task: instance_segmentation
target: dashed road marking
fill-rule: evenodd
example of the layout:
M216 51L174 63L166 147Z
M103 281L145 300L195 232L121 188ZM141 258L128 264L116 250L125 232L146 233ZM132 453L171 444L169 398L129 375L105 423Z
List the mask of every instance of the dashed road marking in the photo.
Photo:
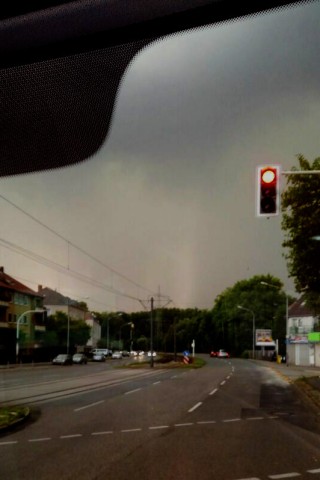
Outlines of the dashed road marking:
M156 385L161 383L161 381L156 381L158 382L154 382L153 385Z
M225 384L227 382L225 380L220 383L221 386Z
M164 425L160 426L153 426L149 427L149 430L157 430L169 428L169 426L167 425Z
M214 390L209 393L210 396L215 394L218 390L216 387Z
M64 435L60 436L60 439L69 439L73 438L82 437L82 434L72 434L68 435Z
M223 423L228 423L241 421L241 419L239 418L232 418L234 419L229 419L223 420Z
M312 470L307 470L307 472L312 474L316 474L320 473L320 469L314 469Z
M141 388L138 388L127 392L125 392L125 395L128 395L136 392L141 390Z
M104 400L102 400L91 404L85 405L87 406L80 407L76 409L74 409L74 412L77 412L85 409L90 408L94 406L98 405L104 402Z
M193 424L193 423L185 422L187 423L175 424L173 425L176 427L192 426Z
M130 433L135 432L142 431L142 428L136 428L132 429L124 429L120 431L123 433Z
M108 435L113 433L113 431L103 431L99 432L92 432L91 435L93 436L104 435Z
M253 421L258 420L262 420L265 418L263 417L248 417L247 420Z
M202 404L202 402L198 402L198 403L193 406L193 407L188 410L189 413L193 412L195 410L201 406Z
M299 476L301 476L301 474L296 472L290 472L288 473L281 474L275 475L270 475L269 478L273 480L277 480L287 478L291 478Z
M29 439L28 442L39 442L50 441L51 439L51 437L45 437L43 438Z
M197 424L201 425L212 424L216 423L216 421L198 421Z

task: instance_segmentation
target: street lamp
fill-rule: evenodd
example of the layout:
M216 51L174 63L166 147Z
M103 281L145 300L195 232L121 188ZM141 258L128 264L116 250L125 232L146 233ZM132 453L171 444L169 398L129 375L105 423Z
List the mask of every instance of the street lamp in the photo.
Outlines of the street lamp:
M288 323L288 315L289 299L288 294L285 292L284 292L286 296L286 329L285 327L286 335L286 341L285 343L286 347L285 351L286 359L286 363L288 363L288 344L289 340ZM274 288L279 289L277 290L281 289L281 286L279 286L267 283L268 282L261 281L260 284Z
M252 357L254 360L255 356L255 315L253 311L240 305L237 305L237 308L248 311L249 312L252 314L253 320L252 344Z
M20 324L22 320L27 314L34 313L43 313L47 311L44 309L35 309L33 310L29 310L24 312L18 317L16 327L16 363L18 363L19 353L19 338L20 328Z

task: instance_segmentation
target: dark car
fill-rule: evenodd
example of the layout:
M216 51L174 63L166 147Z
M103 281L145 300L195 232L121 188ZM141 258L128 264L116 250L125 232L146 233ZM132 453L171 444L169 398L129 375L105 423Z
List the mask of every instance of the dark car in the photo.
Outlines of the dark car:
M217 352L216 352L212 350L210 353L210 357L212 357L212 358L217 356Z
M82 353L77 353L73 355L72 359L73 363L80 364L87 364L87 357Z
M68 354L59 354L52 360L52 364L57 365L72 365L72 356Z

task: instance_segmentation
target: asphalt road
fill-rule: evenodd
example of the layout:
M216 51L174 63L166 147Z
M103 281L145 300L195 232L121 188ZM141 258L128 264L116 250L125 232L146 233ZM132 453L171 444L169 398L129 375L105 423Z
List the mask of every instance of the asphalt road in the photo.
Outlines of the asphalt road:
M236 359L230 361L206 358L208 362L205 368L194 370L164 370L150 369L131 371L96 367L99 371L80 366L61 371L62 379L51 378L54 367L36 371L33 376L16 371L7 376L2 375L2 390L8 398L19 397L24 390L26 397L32 395L33 415L31 421L20 428L0 437L0 478L32 480L70 479L85 480L115 479L119 480L206 479L218 478L222 480L265 479L278 480L296 477L308 479L320 479L320 438L319 417L305 406L292 387L280 373L262 364ZM14 385L14 373L22 378ZM38 398L49 385L44 398Z

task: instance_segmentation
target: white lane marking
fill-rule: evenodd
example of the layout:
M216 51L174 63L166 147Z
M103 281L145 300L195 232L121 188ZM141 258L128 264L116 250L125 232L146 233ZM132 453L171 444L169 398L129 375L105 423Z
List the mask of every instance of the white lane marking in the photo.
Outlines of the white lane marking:
M74 412L77 412L85 409L90 408L94 406L98 405L105 402L103 401L105 400L102 400L91 404L85 405L87 406L80 407L76 409L74 409Z
M172 379L178 378L178 375L175 375L170 378Z
M199 402L187 411L190 413L192 412L202 405L202 402Z
M209 393L209 395L214 395L218 390L216 387L214 390Z
M320 469L314 469L312 470L307 470L307 472L312 474L316 474L320 473Z
M134 429L124 429L120 431L123 433L128 433L133 432L142 431L142 428L138 428Z
M153 385L156 385L161 383L161 381L156 381L158 382L154 382Z
M238 479L239 480L261 480L259 478L255 477L248 477L250 478Z
M238 479L239 480L261 480L259 478L255 477L248 477L250 478Z
M263 417L248 417L247 420L253 420L251 421L258 420L262 420L265 418Z
M112 431L102 431L100 432L92 432L91 435L106 435L111 434L114 432Z
M128 395L136 392L141 390L141 388L138 388L127 392L125 392L125 395Z
M214 424L217 422L215 421L198 421L197 424L201 425L210 424Z
M174 424L175 427L177 427L190 426L194 424L192 423L182 423L180 424Z
M50 437L43 437L45 438L29 439L28 442L40 442L52 440L51 439Z
M296 472L292 472L283 474L275 475L270 475L269 478L275 480L286 478L291 478L299 476L301 476L301 474Z
M233 419L229 419L223 420L223 423L237 422L242 420L239 418L235 418Z
M220 383L221 386L225 384L227 382L225 380Z
M6 442L0 442L0 445L7 445L16 444L19 442L17 441L8 441Z
M60 439L67 439L71 438L82 437L82 434L73 434L69 435L66 435L60 436Z
M167 425L163 425L161 426L157 426L149 427L149 431L150 430L165 429L170 427Z
M229 380L230 378L230 374L229 377L228 375L226 379Z

